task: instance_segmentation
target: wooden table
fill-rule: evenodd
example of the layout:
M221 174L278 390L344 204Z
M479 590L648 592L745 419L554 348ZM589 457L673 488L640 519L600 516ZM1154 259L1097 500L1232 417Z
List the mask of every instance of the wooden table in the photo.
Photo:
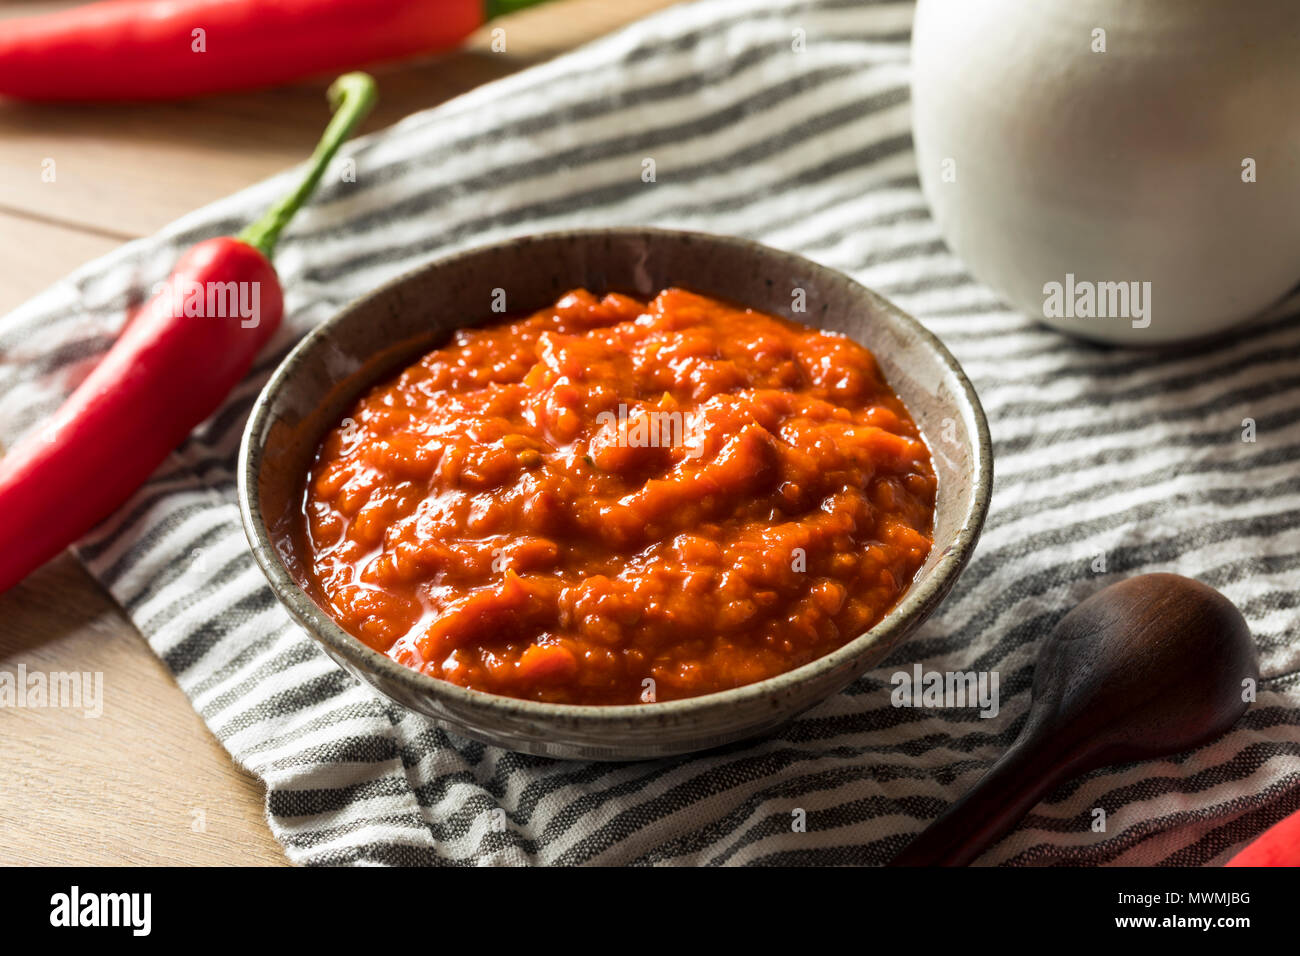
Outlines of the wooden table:
M265 825L261 784L234 765L121 610L71 557L64 555L0 598L0 670L103 672L103 715L96 720L70 710L0 708L0 864L283 864L286 859ZM324 121L324 79L257 94L222 96L186 103L122 107L55 107L0 103L0 313L5 313L76 267L130 239L150 234L185 213L296 163L308 155ZM363 130L375 130L493 79L542 61L663 6L670 0L559 0L495 22L506 29L506 53L493 53L485 30L455 54L377 71L381 102ZM0 3L0 20L75 4L25 1ZM41 182L42 162L55 159L56 182Z

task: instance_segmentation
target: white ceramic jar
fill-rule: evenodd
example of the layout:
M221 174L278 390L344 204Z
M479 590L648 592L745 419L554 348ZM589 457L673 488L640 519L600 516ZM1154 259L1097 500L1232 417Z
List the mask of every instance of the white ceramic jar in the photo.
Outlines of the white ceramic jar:
M1156 345L1211 334L1255 316L1300 283L1300 0L919 0L913 35L913 130L922 185L945 237L976 275L1022 310L1068 332L1109 342Z

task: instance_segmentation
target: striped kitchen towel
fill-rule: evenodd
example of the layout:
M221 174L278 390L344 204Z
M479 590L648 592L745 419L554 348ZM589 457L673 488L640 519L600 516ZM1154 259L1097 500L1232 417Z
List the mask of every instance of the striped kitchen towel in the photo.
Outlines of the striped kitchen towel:
M672 8L570 55L499 81L349 146L357 181L336 180L294 224L277 257L288 296L286 326L236 393L119 512L78 546L80 558L123 606L233 758L266 782L268 823L292 860L311 864L880 864L967 787L1013 741L1026 713L1036 646L1065 610L1110 581L1139 572L1168 569L1212 583L1244 609L1258 643L1265 680L1249 713L1225 740L1170 759L1109 768L1062 786L980 861L986 864L1214 864L1300 804L1300 299L1225 344L1172 354L1100 348L1064 337L1005 307L946 248L919 191L909 127L909 3L850 0L708 0ZM461 739L373 693L332 664L278 606L247 549L235 505L234 458L251 402L294 340L356 296L432 257L502 237L561 227L613 224L674 226L752 237L846 271L921 318L960 358L985 402L995 442L998 480L987 528L971 565L942 609L883 665L770 737L708 754L646 763L583 764L519 755ZM0 322L0 440L11 441L46 415L121 325L126 307L166 275L180 250L197 240L237 230L287 185L280 176L207 208L84 268ZM1002 696L1000 713L891 707L890 674L921 664L927 670L998 671ZM1090 829L1096 807L1107 811L1106 832ZM643 159L655 159L656 182L642 182ZM792 832L792 812L806 811L806 832ZM1256 421L1255 441L1241 440L1245 418Z

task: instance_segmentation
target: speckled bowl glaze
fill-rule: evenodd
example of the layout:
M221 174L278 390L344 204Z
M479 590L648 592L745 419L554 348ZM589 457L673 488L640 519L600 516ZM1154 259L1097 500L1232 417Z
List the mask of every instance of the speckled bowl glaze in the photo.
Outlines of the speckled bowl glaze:
M645 228L613 228L551 233L506 241L434 261L368 294L310 333L280 365L257 401L243 438L238 474L241 517L257 561L284 606L341 666L392 699L464 735L512 750L564 758L610 760L653 758L700 750L765 733L840 690L877 662L921 624L949 591L973 551L986 514L992 483L991 444L979 399L954 358L934 336L887 301L847 277L800 257L737 238ZM684 700L621 706L574 706L525 701L462 688L401 666L347 634L301 587L302 569L290 533L310 462L323 432L338 421L363 390L443 342L456 327L497 318L490 306L503 289L510 312L538 310L573 287L651 295L672 284L848 335L870 348L925 435L939 477L934 548L907 593L885 620L839 649L788 673L739 688ZM796 289L803 289L805 310L795 314Z

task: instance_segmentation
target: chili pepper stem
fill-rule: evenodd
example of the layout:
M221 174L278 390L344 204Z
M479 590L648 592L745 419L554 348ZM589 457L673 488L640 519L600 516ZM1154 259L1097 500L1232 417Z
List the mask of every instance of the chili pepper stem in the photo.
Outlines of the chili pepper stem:
M546 0L484 0L484 19L488 20L533 6Z
M240 233L236 238L259 250L267 259L271 259L280 234L318 185L326 169L340 147L374 105L376 98L376 85L372 77L363 72L353 72L341 76L332 83L327 94L334 114L308 162L308 170L296 189L269 208L266 213Z

